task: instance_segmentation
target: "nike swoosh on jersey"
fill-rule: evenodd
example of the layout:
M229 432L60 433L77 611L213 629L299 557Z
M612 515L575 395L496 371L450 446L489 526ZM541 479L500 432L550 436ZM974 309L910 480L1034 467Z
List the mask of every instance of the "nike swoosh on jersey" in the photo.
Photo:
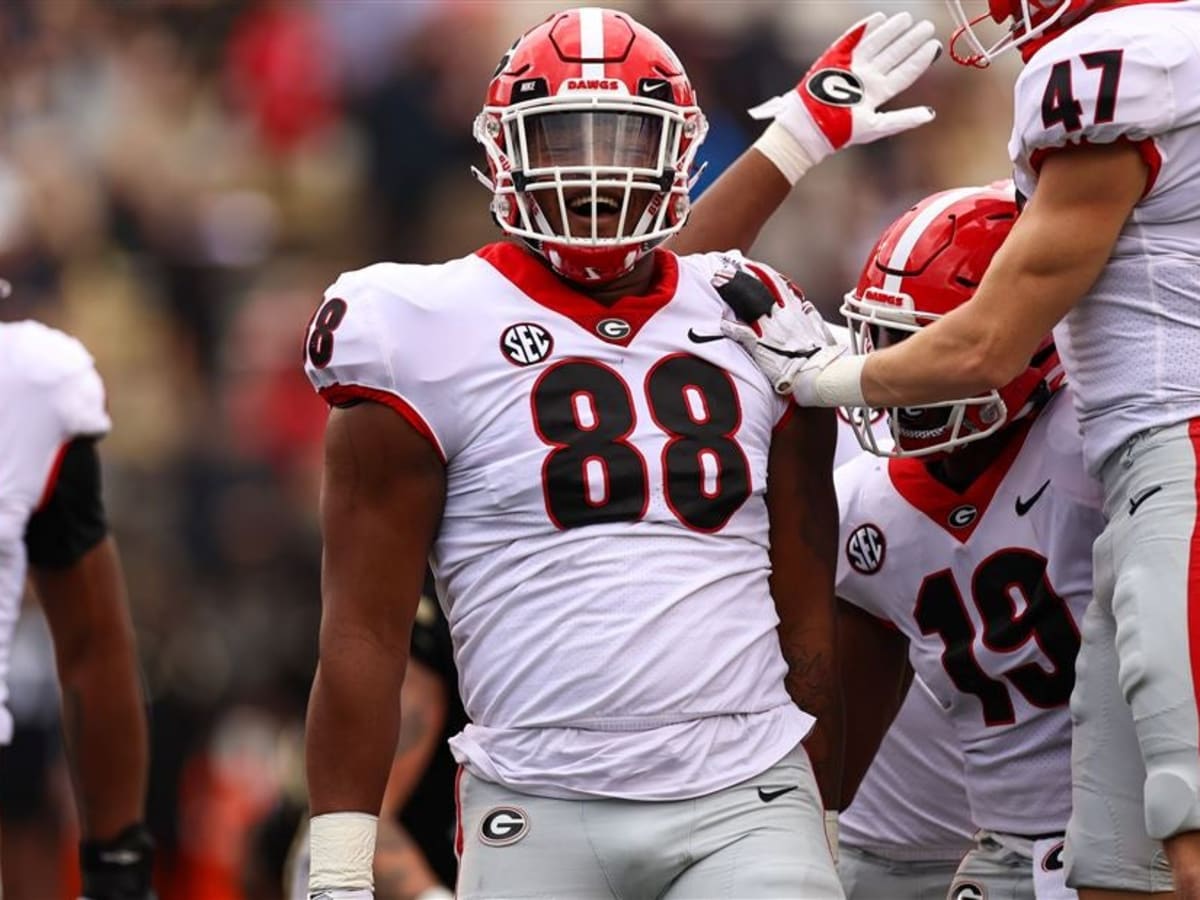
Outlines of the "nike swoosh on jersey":
M798 789L798 786L791 786L777 790L769 791L762 788L758 788L758 796L764 803L768 803L787 793Z
M717 341L725 339L725 334L699 334L693 329L689 328L688 337L693 343L705 343Z
M1130 515L1135 514L1138 508L1149 498L1162 490L1162 485L1158 485L1145 491L1136 497L1130 498Z
M1052 481L1048 478L1045 483L1039 488L1035 494L1026 501L1019 496L1015 499L1015 510L1018 516L1023 516L1036 504Z

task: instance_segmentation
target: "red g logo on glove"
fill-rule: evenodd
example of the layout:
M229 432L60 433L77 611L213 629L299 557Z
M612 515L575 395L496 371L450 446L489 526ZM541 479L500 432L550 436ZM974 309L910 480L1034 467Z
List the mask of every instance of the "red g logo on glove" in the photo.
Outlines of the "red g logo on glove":
M805 83L806 90L813 98L826 105L842 107L852 107L862 102L865 96L865 87L861 79L851 71L842 69L825 68L810 74Z

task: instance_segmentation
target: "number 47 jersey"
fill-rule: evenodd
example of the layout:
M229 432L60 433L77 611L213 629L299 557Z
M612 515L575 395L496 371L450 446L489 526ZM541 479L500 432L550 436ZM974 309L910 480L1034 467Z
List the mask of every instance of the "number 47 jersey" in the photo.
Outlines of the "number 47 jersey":
M1070 722L1068 706L1080 642L1079 623L1092 594L1091 545L1104 526L1098 488L1085 474L1071 400L1065 387L1005 448L1001 456L961 494L932 478L921 459L881 459L863 455L836 472L842 529L837 595L897 627L910 640L910 659L915 670L949 714L964 753L971 818L977 827L1004 833L1034 835L1064 831L1070 809Z
M431 560L454 642L463 700L472 724L451 742L456 756L477 775L519 790L546 795L675 799L705 794L758 774L783 757L805 735L812 721L788 699L768 582L767 462L772 434L787 408L740 346L720 338L720 320L730 312L714 287L745 265L736 255L657 256L657 277L649 293L604 306L573 290L525 249L505 242L438 266L377 265L341 276L328 292L307 333L308 375L333 405L369 398L392 407L430 440L446 464L447 497Z

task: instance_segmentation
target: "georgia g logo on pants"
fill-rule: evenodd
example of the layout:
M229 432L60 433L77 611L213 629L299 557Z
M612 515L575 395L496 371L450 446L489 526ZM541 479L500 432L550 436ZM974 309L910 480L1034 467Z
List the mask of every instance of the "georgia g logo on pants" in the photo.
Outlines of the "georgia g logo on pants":
M515 807L498 807L487 812L481 822L479 832L481 842L491 846L508 846L518 841L528 832L528 823L527 814L522 810Z

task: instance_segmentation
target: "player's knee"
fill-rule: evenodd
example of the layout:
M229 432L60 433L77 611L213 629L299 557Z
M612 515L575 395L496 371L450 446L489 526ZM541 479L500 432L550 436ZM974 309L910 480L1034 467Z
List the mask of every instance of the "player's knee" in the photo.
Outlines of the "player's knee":
M1145 817L1148 836L1157 840L1165 840L1183 832L1200 831L1200 809L1194 777L1187 777L1172 767L1149 773L1145 783ZM1200 851L1196 856L1196 862L1200 873ZM1196 846L1200 850L1200 839Z

